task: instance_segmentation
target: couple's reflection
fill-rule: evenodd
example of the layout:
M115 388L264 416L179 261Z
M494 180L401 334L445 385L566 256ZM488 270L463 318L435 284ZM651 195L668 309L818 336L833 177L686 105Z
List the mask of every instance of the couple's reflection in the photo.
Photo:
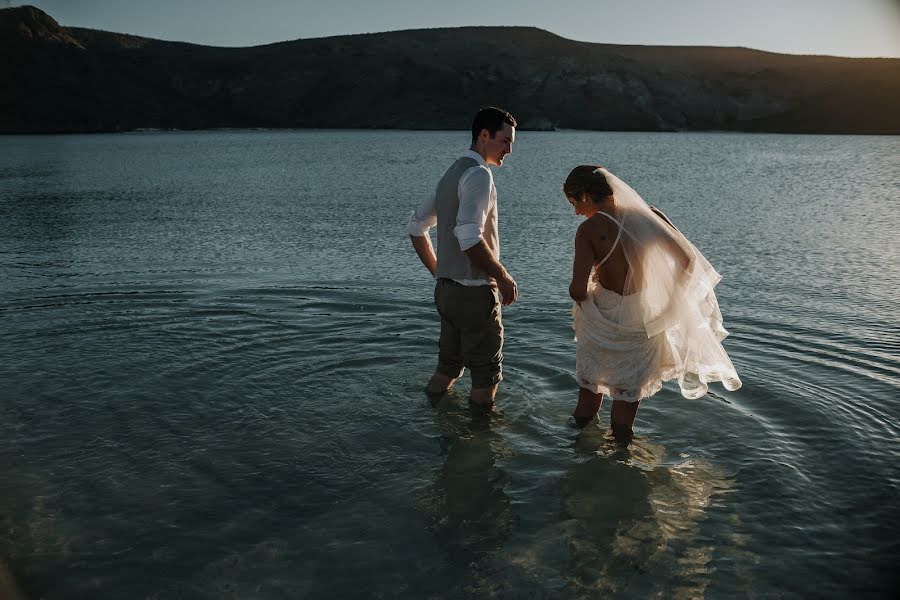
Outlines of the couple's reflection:
M511 454L503 433L503 416L478 414L468 409L465 399L451 392L435 407L434 417L442 463L435 471L434 482L427 499L431 534L454 569L459 593L483 597L503 586L530 588L540 598L542 593L577 598L614 596L691 598L704 596L712 571L709 564L717 550L713 540L722 538L707 514L712 497L732 487L732 481L709 463L682 456L673 461L667 459L665 448L638 434L626 446L615 439L610 431L591 426L568 438L572 454L562 457L558 446L547 450L566 464L560 478L553 492L530 500L542 504L529 507L529 498L522 497L515 513L507 491L510 481L503 459ZM559 511L545 510L554 497L559 499ZM527 518L520 522L516 514L523 510ZM534 458L555 460L544 453Z
M700 535L711 496L729 485L729 481L706 462L686 460L664 464L665 449L638 435L627 446L617 442L610 432L588 427L576 436L573 445L575 457L562 482L561 522L568 549L567 560L560 567L572 597L621 594L643 597L662 594L670 597L687 598L702 596L709 581L707 564L714 549L710 538Z
M508 476L500 464L500 459L509 453L502 436L495 431L502 423L502 416L498 413L484 414L476 409L470 409L464 399L452 389L433 409L443 463L436 472L430 510L430 528L439 546L456 566L475 567L476 572L501 548L515 527L516 518L505 490L509 482Z
M576 595L595 593L606 594L621 591L628 584L622 579L646 566L654 544L650 543L658 534L649 499L651 486L644 472L628 463L628 455L642 447L638 438L628 446L616 442L609 433L590 426L578 432L572 445L574 457L562 481L560 518L568 548L567 562L560 566L570 591Z

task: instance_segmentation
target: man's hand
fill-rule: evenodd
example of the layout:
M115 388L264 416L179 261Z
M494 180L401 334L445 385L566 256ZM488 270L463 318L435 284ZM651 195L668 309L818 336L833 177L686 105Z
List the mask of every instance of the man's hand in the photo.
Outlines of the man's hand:
M502 297L501 301L502 305L509 305L517 301L518 295L517 285L514 279L506 273L506 276L497 279L498 287Z
M494 256L482 238L476 245L469 248L465 251L473 265L493 278L497 282L502 298L502 305L509 305L517 301L518 295L517 285L515 281L509 274L503 266Z

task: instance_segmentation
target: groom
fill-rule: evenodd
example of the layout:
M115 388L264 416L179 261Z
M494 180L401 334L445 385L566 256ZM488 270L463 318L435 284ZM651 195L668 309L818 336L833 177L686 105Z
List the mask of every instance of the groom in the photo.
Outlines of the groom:
M471 402L481 408L489 409L493 403L498 383L502 380L503 329L498 288L504 306L517 301L517 284L499 261L499 241L497 223L497 197L490 165L499 167L511 150L515 135L516 119L506 111L495 107L485 107L478 112L472 123L472 144L449 168L438 183L435 192L412 213L406 228L418 257L436 279L434 297L441 324L437 367L426 388L428 394L441 395L462 375L465 366L470 369L472 379ZM437 257L427 231L437 224Z

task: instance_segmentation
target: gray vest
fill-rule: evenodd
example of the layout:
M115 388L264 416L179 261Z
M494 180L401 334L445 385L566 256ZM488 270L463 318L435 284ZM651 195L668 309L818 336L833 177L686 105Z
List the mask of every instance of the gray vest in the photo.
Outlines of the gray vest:
M454 233L459 206L458 188L460 179L467 169L478 166L478 161L468 157L460 157L446 172L437 185L434 204L437 217L437 260L436 277L463 280L483 279L491 282L492 278L482 271L474 267L465 252L461 250L459 242ZM499 259L499 242L497 230L497 210L496 201L492 200L487 214L482 237L495 258Z

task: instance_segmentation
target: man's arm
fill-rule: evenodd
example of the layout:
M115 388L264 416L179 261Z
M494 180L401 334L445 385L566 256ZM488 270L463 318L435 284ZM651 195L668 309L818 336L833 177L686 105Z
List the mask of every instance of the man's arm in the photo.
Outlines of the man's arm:
M428 269L433 277L436 271L436 258L430 238L427 234L423 236L410 235L413 247L424 266Z
M476 244L465 250L468 257L474 266L478 269L486 273L497 281L498 286L502 296L502 305L508 305L517 301L518 294L516 282L509 274L500 262L496 258L487 246L486 242L482 239Z
M436 270L436 258L428 232L431 227L436 224L436 213L434 205L434 195L431 195L411 214L406 226L406 231L409 235L413 246L420 260L434 277Z
M466 254L473 266L495 279L502 295L502 304L509 305L517 300L518 294L516 282L490 250L483 238L483 228L490 207L492 183L492 175L487 168L472 167L461 178L458 191L460 200L457 218L457 225L454 229L454 234L459 242L461 248Z

